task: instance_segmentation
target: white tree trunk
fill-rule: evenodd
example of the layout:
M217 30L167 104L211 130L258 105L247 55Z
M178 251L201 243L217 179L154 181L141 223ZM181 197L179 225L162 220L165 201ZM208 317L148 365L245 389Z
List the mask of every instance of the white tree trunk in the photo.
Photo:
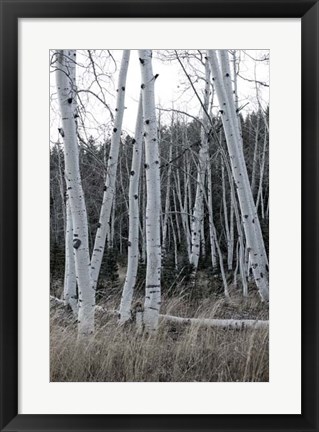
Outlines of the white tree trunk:
M123 289L120 307L120 324L122 324L131 318L131 306L136 279L138 266L139 252L138 248L139 244L139 183L141 162L143 147L143 116L142 97L140 97L135 133L135 138L133 142L133 155L130 175L129 194L129 230L128 253L128 263L126 277Z
M231 241L230 228L228 220L228 212L226 194L225 180L224 169L224 163L222 157L221 158L221 162L222 184L222 196L224 215L224 220L226 236L227 244L227 261L228 271L230 271L232 267L232 258L230 262L231 250L233 246Z
M256 208L258 212L259 203L262 196L263 180L265 164L265 159L267 148L268 141L267 138L267 133L265 129L264 136L263 150L261 163L260 170L259 185L258 192L256 202ZM263 205L262 208L262 218L264 218L264 214Z
M237 85L237 77L236 58L236 50L234 50L232 54L233 58L233 66L234 86L234 90L233 90L235 106L237 115L239 131L240 131L240 134L242 134L242 130L239 112L239 101ZM239 61L240 63L240 59L239 57ZM239 65L238 68L239 70Z
M208 158L208 140L209 120L207 117L207 112L209 107L210 91L210 71L208 61L205 62L205 87L204 100L203 104L205 109L202 114L203 116L203 125L201 128L201 145L199 153L199 157L197 177L197 182L195 202L193 211L191 231L191 253L190 262L194 268L195 273L197 270L200 252L201 238L201 226L203 218L203 197L204 189Z
M64 211L65 231L65 264L64 287L64 293L63 293L65 305L70 306L75 317L78 315L78 303L75 261L75 255L73 247L73 225L71 208L69 199L67 178L64 177L66 187L65 198L66 196L65 206L63 206ZM76 92L76 63L66 58L68 71L74 93ZM61 168L60 153L58 153L59 165L59 176L61 180L61 189L63 189L62 182L62 173ZM76 98L73 102L73 117L77 111L77 103ZM62 134L64 136L64 130Z
M107 173L98 227L96 234L94 246L91 261L91 277L94 289L96 290L97 283L105 246L106 236L109 230L112 238L112 234L109 228L111 213L114 199L119 150L124 112L125 92L126 79L130 55L130 50L124 50L123 52L119 76L117 92L116 112L114 120L114 125L112 134L110 151L107 163Z
M183 227L185 240L186 242L188 259L190 259L190 253L191 249L190 244L191 239L190 238L189 222L188 207L188 203L187 182L189 179L187 175L187 167L185 163L186 159L184 154L184 167L185 165L184 174L184 204L183 202L181 189L180 176L178 171L174 174L177 194Z
M208 206L209 224L210 240L211 254L212 266L213 270L215 270L217 266L216 247L216 242L218 241L215 237L215 232L213 218L213 206L212 185L211 164L209 163L207 168L208 184Z
M175 222L177 235L177 239L180 244L181 242L181 236L180 225L181 225L179 221L180 215L180 214L177 210L177 206L176 193L174 189L173 190L173 199L175 215Z
M231 271L233 267L234 246L234 210L233 197L231 194L230 207L230 245L228 249L228 270Z
M160 182L160 170L156 115L155 106L154 85L155 79L152 69L152 50L139 50L140 66L141 67L143 107L145 135L145 162L147 194L146 213L146 243L147 255L146 286L144 310L144 324L147 331L157 330L158 325L159 313L161 301L161 242L160 233L161 211Z
M146 263L146 174L144 169L142 172L141 178L142 182L142 201L141 205L142 215L142 235L141 258L143 263ZM144 155L143 162L143 167L145 164L145 152L143 152L143 157Z
M63 218L64 234L66 230L66 213L65 196L64 194L65 190L64 188L65 180L62 174L61 162L60 151L60 143L59 141L56 145L58 158L58 176L59 188L61 199L61 203Z
M269 296L269 281L268 260L265 248L261 229L256 207L254 203L254 198L250 186L243 150L243 143L239 116L234 107L234 102L231 81L228 75L230 75L230 71L228 54L226 50L221 50L220 53L222 76L224 77L224 81L230 107L237 119L238 129L236 129L239 140L241 140L241 145L239 149L239 155L241 156L244 169L246 173L244 176L245 186L246 184L245 190L247 194L247 201L250 205L252 215L257 215L257 222L253 216L252 220L255 222L251 225L256 233L257 242L256 243L259 250L258 256L262 257L261 261L266 271L266 277L267 293ZM264 273L257 271L257 277L263 279ZM262 112L264 119L265 125L267 128L267 121L266 121L263 109ZM249 258L250 260L251 253L250 252ZM261 285L264 283L261 280ZM257 95L258 103L259 101L258 97ZM263 277L260 276L262 273Z
M174 249L174 259L175 269L177 272L178 268L178 259L177 242L177 238L172 217L170 217L170 222L172 230L173 239Z
M236 263L233 275L233 285L236 289L237 287L237 276L239 265L239 240L237 241L236 250Z
M205 233L204 217L204 213L203 211L203 216L201 224L201 255L204 260L206 256L206 250Z
M91 283L90 274L90 262L88 240L88 229L87 214L80 173L79 164L79 154L74 114L76 103L75 80L74 82L75 72L76 50L59 50L57 53L57 69L56 74L57 90L62 120L63 139L64 143L65 171L65 176L67 184L67 191L72 215L73 229L73 246L75 253L75 263L78 288L79 302L78 325L79 336L86 336L92 334L94 330L95 292Z
M221 116L225 133L231 165L236 187L241 211L242 221L244 229L255 281L262 298L268 301L269 293L268 270L268 262L261 232L260 225L249 182L246 165L244 159L242 149L242 138L238 126L238 121L233 97L229 67L228 55L226 51L222 50L220 54L222 67L219 66L216 54L214 50L208 50L208 56L210 61L214 83L219 103Z
M73 245L73 226L71 209L68 196L66 202L66 217L65 240L65 264L64 287L64 295L63 295L65 306L70 306L74 315L77 316L78 310L78 301L76 289L76 278L75 261Z
M253 196L255 196L256 178L257 157L258 147L259 130L260 116L259 112L258 111L257 114L257 122L255 134L255 141L253 159L252 175L251 182L251 187Z
M115 223L116 215L115 211L116 207L116 188L115 186L113 199L112 206L112 210L110 220L110 233L109 248L112 249L113 249L114 243ZM122 237L120 234L120 242L122 241ZM121 220L120 218L120 224L121 222L122 218Z
M217 328L239 330L251 329L256 330L261 329L268 330L269 326L269 320L253 320L245 319L241 320L229 319L200 318L193 318L181 317L170 315L164 315L160 314L159 317L162 321L165 321L183 324L189 324L197 326L203 326L211 328ZM138 332L142 332L143 328L143 309L139 304L133 308L136 310L134 311L137 330ZM110 316L114 316L118 314L118 311L114 310L108 310L100 306L96 306L96 310L102 313ZM50 296L50 303L54 306L63 306L63 301L53 296Z
M172 165L171 161L172 157L172 135L171 138L169 148L168 170L167 177L166 194L165 203L164 216L163 227L162 242L163 252L165 255L166 249L167 232L168 226L168 220L170 208L170 203L171 183L171 179ZM173 131L173 122L174 118L172 115L171 127L171 131Z
M231 200L233 208L233 211L235 214L239 247L239 252L237 255L237 262L239 263L240 273L242 284L243 292L243 296L247 298L248 294L247 277L245 266L245 252L244 241L243 228L241 222L235 193L234 188L234 184L233 179L227 158L227 157L223 152L224 161L228 175L229 185L230 183Z

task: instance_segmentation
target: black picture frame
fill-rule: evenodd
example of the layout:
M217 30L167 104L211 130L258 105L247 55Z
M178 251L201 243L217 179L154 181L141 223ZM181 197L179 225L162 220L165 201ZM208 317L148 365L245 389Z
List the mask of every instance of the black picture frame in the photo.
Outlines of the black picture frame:
M1 14L1 90L0 124L1 136L0 226L1 328L1 370L0 421L1 431L159 431L277 431L296 431L310 432L319 430L318 353L318 267L318 193L318 135L319 113L318 107L319 53L319 0L197 0L122 0L26 1L0 0ZM31 18L156 17L286 18L301 17L302 25L302 415L18 415L18 187L18 18Z

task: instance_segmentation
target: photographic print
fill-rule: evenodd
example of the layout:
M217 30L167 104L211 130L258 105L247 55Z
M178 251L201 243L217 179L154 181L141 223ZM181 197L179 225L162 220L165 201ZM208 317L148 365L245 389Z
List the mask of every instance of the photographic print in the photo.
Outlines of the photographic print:
M50 52L50 382L269 382L269 73L270 51L262 49L191 49L162 50L58 49Z

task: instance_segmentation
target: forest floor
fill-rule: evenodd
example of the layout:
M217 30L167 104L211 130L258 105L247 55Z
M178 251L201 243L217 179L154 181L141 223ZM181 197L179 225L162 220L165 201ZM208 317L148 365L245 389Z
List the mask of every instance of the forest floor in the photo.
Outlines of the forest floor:
M238 330L215 328L206 328L196 324L181 324L161 322L157 334L151 336L138 334L133 324L119 327L115 316L100 310L96 312L96 332L90 343L84 347L77 342L77 326L72 314L60 306L51 306L50 353L50 369L51 381L58 382L267 382L269 378L269 340L268 329L252 329ZM268 320L268 305L262 303L254 291L247 300L235 293L227 300L221 294L202 298L192 298L185 296L167 297L162 299L161 313L190 318L253 319ZM111 291L106 304L102 298L99 304L109 310L115 310L119 306L121 287Z

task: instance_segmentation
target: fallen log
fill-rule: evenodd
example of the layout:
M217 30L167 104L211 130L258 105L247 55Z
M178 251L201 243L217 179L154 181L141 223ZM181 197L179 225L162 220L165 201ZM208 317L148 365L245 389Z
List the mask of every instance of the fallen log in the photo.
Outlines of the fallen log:
M243 319L245 320L225 319L219 319L197 318L186 318L169 315L160 315L160 319L171 322L177 323L188 324L192 324L201 326L221 328L227 329L226 328L238 330L243 330L248 328L259 329L268 329L269 325L269 320L251 320Z
M174 322L172 323L191 324L201 326L216 328L231 329L237 330L252 329L269 329L269 320L255 320L245 319L241 320L229 319L220 319L198 318L189 318L181 317L170 315L166 315L160 314L161 321ZM64 306L64 301L57 298L53 296L50 296L50 301L52 305ZM111 315L116 315L119 313L113 310L111 311L104 308L100 306L96 306L96 311L107 313ZM139 317L138 323L141 325L143 318Z

